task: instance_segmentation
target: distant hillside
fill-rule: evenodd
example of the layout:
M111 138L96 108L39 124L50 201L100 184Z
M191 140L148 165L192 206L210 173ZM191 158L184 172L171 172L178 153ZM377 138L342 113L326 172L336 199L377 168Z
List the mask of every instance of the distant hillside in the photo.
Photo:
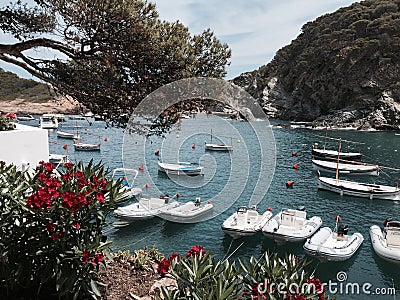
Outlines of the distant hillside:
M361 129L373 127L379 129L400 129L400 0L393 1L381 0L366 0L321 17L304 25L301 34L289 45L279 50L271 62L255 71L243 74L233 80L235 84L243 87L261 102L265 110L271 117L289 120L316 121L316 124L333 124L341 126L352 125Z
M48 101L52 99L47 85L37 82L33 80L29 80L20 78L17 75L10 72L6 72L0 68L0 101L8 101L18 99L24 99L28 102L42 103Z

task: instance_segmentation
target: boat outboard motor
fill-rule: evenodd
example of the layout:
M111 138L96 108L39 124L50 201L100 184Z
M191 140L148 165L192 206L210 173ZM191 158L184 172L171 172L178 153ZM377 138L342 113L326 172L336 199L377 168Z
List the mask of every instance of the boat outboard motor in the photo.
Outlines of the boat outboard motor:
M348 234L348 225L340 225L338 228L337 234L339 235L337 236L343 236Z
M300 206L296 209L300 211L305 211L305 206Z

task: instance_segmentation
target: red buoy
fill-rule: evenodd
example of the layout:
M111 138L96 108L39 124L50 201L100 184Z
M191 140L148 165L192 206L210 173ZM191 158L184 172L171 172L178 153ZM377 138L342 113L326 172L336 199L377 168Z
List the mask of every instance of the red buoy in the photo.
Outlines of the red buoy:
M267 207L269 208L266 210L271 211L274 209L272 207Z
M292 188L294 183L294 181L290 180L286 182L286 187L288 188Z
M66 144L64 144L63 147L64 150L67 150L68 149L68 145Z
M297 156L297 152L295 151L293 151L292 154L292 156Z
M159 154L159 150L156 150L155 153L156 156L160 155Z
M179 192L178 194L177 192L176 197L178 197L178 198L182 196Z
M105 136L104 141L107 142L108 140L107 136L106 138Z
M145 185L145 189L146 187L147 189L150 188L150 184L148 183L146 183Z
M293 165L293 169L296 169L296 171L299 167L299 165L297 163Z
M194 143L192 146L192 149L196 149L196 145Z
M139 166L139 170L142 171L144 170L144 165L143 164Z

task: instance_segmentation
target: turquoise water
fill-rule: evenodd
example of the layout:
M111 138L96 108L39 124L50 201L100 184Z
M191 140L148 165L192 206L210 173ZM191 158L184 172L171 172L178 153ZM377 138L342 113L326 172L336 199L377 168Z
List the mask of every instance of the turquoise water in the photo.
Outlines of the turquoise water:
M310 258L312 267L318 266L316 274L323 282L336 281L337 272L346 272L348 282L362 284L368 281L373 286L369 289L395 287L400 294L400 267L386 262L375 255L371 244L368 229L373 224L380 224L387 217L400 218L399 210L400 203L382 200L372 200L343 196L323 191L318 191L316 175L311 166L311 148L313 143L318 142L322 145L322 138L315 136L324 132L303 129L273 128L276 148L276 162L270 153L260 153L260 146L249 123L236 121L224 120L221 126L220 118L199 116L197 119L183 120L180 131L171 133L164 144L161 139L154 139L144 144L144 157L135 157L136 146L124 147L124 159L122 155L124 136L123 130L112 128L105 129L105 123L95 121L90 127L87 121L68 121L64 126L82 125L83 142L97 142L101 139L102 147L101 152L74 152L71 141L57 138L55 132L50 132L50 148L52 153L64 153L62 146L67 143L70 158L74 161L81 160L87 162L92 158L96 161L102 161L111 169L124 165L137 168L143 163L152 181L149 189L144 189L145 193L157 196L160 192L172 195L179 193L183 195L180 201L189 201L200 195L203 201L211 200L219 207L227 207L225 211L204 222L193 224L176 224L156 218L151 220L132 224L126 227L108 230L109 239L114 241L113 250L137 249L146 246L156 246L162 253L169 254L174 252L184 254L192 245L201 245L215 254L219 258L226 257L234 252L231 258L255 256L259 256L265 251L283 253L290 252L302 257L306 257L301 244L290 244L278 247L260 233L252 237L234 241L228 236L224 235L220 227L223 221L241 205L247 205L250 200L258 202L259 211L263 211L270 206L276 214L283 207L295 208L300 205L305 205L309 216L318 215L323 219L323 226L334 227L334 216L340 215L345 223L349 225L351 232L360 232L364 237L364 242L357 254L348 261L341 263L320 263ZM386 166L400 167L400 137L391 132L369 132L337 131L328 133L332 136L366 143L361 145L344 144L344 151L361 151L364 155L363 161ZM154 150L161 150L163 161L197 161L206 166L206 174L204 178L189 182L173 181L164 175L159 175L157 171L157 158L154 154ZM232 143L235 149L231 154L222 152L205 152L203 142L210 140L208 134L210 127L220 135L233 136ZM386 171L378 177L351 177L355 180L397 185L397 174L392 171ZM396 299L392 296L364 295L360 290L360 295L349 295L344 292L338 295L338 299ZM140 187L149 182L146 173L140 173L136 181ZM258 183L261 159L268 159L265 166L269 172L263 173ZM287 180L295 180L293 189L287 189L285 185ZM256 186L261 186L264 190L258 191L256 196L251 197ZM328 146L335 149L338 145L332 141ZM226 143L231 143L230 138L219 138ZM185 130L200 133L184 135ZM291 167L296 163L300 164L297 171ZM291 155L292 151L298 151L296 158ZM224 199L224 205L220 206L219 199ZM269 150L274 146L271 139ZM170 152L176 146L178 151ZM270 179L272 184L267 190Z

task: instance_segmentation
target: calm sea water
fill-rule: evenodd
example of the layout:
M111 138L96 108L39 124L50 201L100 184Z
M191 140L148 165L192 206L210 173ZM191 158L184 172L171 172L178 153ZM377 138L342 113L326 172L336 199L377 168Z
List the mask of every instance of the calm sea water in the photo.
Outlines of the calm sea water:
M309 216L318 215L323 219L323 226L334 227L334 216L340 215L352 232L361 232L366 240L355 256L343 263L320 263L310 258L312 267L318 267L315 275L325 282L338 282L336 278L338 272L346 272L347 280L343 283L372 283L371 289L395 287L400 294L400 267L383 261L374 253L369 236L369 226L380 223L387 217L400 218L399 202L348 197L318 190L316 176L311 165L311 146L316 142L322 144L323 139L317 136L325 133L313 130L273 128L276 150L276 159L269 153L261 153L259 143L250 124L245 122L225 120L215 117L200 116L195 119L182 120L181 131L172 132L165 140L159 138L140 143L140 139L129 140L130 146L126 145L129 138L125 137L125 145L123 154L124 133L121 129L105 128L104 122L70 121L63 124L64 130L73 130L73 126L80 125L84 142L101 142L101 152L74 152L71 141L57 138L55 132L49 132L51 153L64 153L63 145L68 144L70 160L87 162L92 158L96 161L102 161L109 169L125 166L138 168L140 164L145 164L146 172L140 173L136 181L137 186L143 186L151 180L150 189L144 189L145 193L155 196L162 192L171 195L182 193L181 201L188 201L200 196L203 201L211 200L218 206L218 199L224 199L226 211L204 222L193 224L176 224L157 218L108 231L109 240L113 240L113 250L133 250L146 246L154 246L167 255L174 252L184 254L192 245L202 245L220 259L232 254L231 258L261 256L265 251L276 252L282 255L290 252L302 257L306 257L301 244L289 244L277 247L260 233L252 237L233 241L229 236L224 235L220 227L223 221L236 210L237 206L257 202L260 212L271 206L276 214L284 207L295 208L304 204ZM328 135L366 143L362 145L344 144L343 151L361 151L364 155L363 161L386 166L400 167L400 137L391 132L330 131ZM175 181L157 173L157 158L154 154L154 150L161 150L163 161L197 161L206 166L206 174L203 179L187 182ZM231 153L205 152L203 144L210 139L208 133L211 127L220 141L233 144L235 150ZM378 177L352 177L356 180L395 185L399 176L392 171L385 171ZM338 299L396 299L393 296L364 295L361 290L359 295L348 295L344 292L337 295ZM287 189L285 184L287 180L295 180L293 189ZM265 161L264 172L260 177L260 159ZM338 144L330 140L328 147L335 149ZM269 150L274 147L274 140L268 140ZM299 164L299 170L292 169L295 163ZM292 151L297 151L298 155L292 157ZM134 156L142 151L143 157Z

